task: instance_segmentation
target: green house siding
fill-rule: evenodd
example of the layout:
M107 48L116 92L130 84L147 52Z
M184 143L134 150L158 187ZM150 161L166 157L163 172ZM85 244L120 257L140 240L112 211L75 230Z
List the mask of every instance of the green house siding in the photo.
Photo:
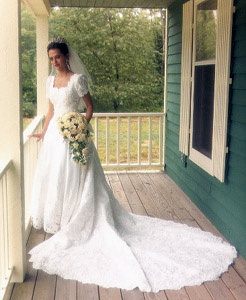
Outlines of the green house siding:
M246 257L246 169L245 165L246 157L246 5L245 1L241 0L234 1L236 8L236 12L234 16L232 52L232 67L231 71L233 79L230 94L229 117L228 133L229 151L227 159L226 178L224 183L219 182L217 179L211 176L187 158L186 164L181 161L181 154L179 150L180 89L181 71L182 22L182 5L185 1L179 0L172 4L169 8L168 60L167 77L167 112L165 161L166 163L166 172L182 189L231 243L235 245L241 254Z

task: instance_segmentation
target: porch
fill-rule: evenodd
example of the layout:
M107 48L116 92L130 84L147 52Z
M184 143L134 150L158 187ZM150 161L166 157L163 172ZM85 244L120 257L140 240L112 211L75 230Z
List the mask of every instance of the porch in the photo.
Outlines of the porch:
M41 129L43 117L47 110L47 102L45 102L45 88L43 84L48 74L48 62L45 54L48 37L48 18L50 5L77 5L85 3L89 6L100 6L104 5L119 7L130 7L134 5L147 7L167 7L174 0L150 1L73 1L23 0L30 5L36 16L37 24L37 60L38 80L37 89L38 116L23 139L22 131L20 59L20 29L19 25L20 17L20 0L14 0L1 2L1 22L3 28L8 24L8 30L3 30L0 34L3 46L9 51L3 51L0 72L2 80L0 85L2 94L1 101L2 112L1 121L1 149L0 174L0 299L24 300L33 299L39 300L60 299L72 300L77 299L105 299L109 300L126 299L187 299L202 300L211 299L216 300L245 299L246 291L246 261L240 256L229 270L218 281L206 283L198 287L190 287L175 291L167 291L156 294L141 293L137 289L133 291L127 291L116 289L104 289L94 285L84 285L80 283L63 280L56 276L49 276L41 272L36 272L25 259L27 251L47 237L43 232L38 232L30 227L29 202L32 176L39 149L39 145L34 141L26 138L27 134ZM221 235L215 228L165 173L122 173L118 171L113 174L106 174L107 178L117 198L126 209L135 213L148 215L182 222ZM165 155L159 146L158 157L153 159L151 137L148 143L148 155L146 161L141 161L141 115L137 121L138 127L138 151L137 162L141 167L147 164L152 169L155 164L163 169ZM116 161L117 167L137 167L131 161L130 152L131 142L130 133L127 138L127 160L121 165L119 145L120 134L117 130ZM159 117L159 145L165 144L166 96L165 99L165 113ZM110 167L110 151L106 152L104 167ZM153 122L149 121L149 136L151 136ZM109 145L109 130L106 132L106 145ZM110 128L110 121L106 116L106 128ZM129 124L133 116L126 116ZM11 283L21 281L25 278L24 283ZM27 250L24 244L27 239ZM121 125L117 118L117 126ZM126 125L130 129L131 131L131 125ZM97 140L95 135L95 144Z
M24 283L15 283L10 298L12 300L45 300L49 299L60 300L81 300L85 299L92 300L139 300L143 299L174 300L184 299L195 300L244 300L246 293L246 262L241 256L236 259L234 264L229 268L229 272L223 274L219 280L211 282L207 282L201 286L187 287L177 291L171 290L161 291L158 293L143 293L136 289L129 291L118 289L105 289L95 285L82 284L78 282L66 280L54 275L49 275L43 272L32 269L31 265L28 261L27 268L27 273ZM154 172L118 171L116 172L106 172L106 178L115 195L123 207L130 212L138 214L152 216L184 223L195 227L199 227L216 235L223 237L211 223L172 180L163 172ZM27 243L27 252L33 247L49 237L50 236L42 231L38 231L32 228Z

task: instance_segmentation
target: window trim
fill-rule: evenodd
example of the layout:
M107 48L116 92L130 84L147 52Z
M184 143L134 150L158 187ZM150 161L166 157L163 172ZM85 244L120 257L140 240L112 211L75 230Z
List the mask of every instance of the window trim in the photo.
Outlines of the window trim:
M217 0L218 22L216 41L216 51L214 97L213 127L212 140L212 164L207 165L207 157L194 149L190 150L191 140L190 136L192 133L190 127L192 115L191 110L191 99L193 99L192 80L194 80L193 73L194 64L192 51L194 47L192 40L194 38L193 31L194 26L193 24L194 10L193 5L194 1L197 5L205 0L190 0L183 4L182 48L181 59L181 85L180 108L180 121L179 144L179 150L196 163L197 165L222 182L225 180L226 154L228 151L227 144L228 110L230 75L231 49L232 26L233 14L235 10L233 4L233 0ZM198 160L196 151L200 157Z
M194 0L194 4L193 8L194 12L193 19L193 29L192 58L191 91L191 99L190 104L191 102L190 123L190 129L189 152L189 159L210 174L213 175L213 148L212 146L212 151L211 158L208 157L194 148L193 147L193 119L194 105L195 73L195 67L198 66L211 65L215 65L215 69L216 67L216 57L215 59L211 59L200 61L196 61L196 37L197 15L197 6L202 3L207 1L209 0ZM217 46L217 36L218 32L217 31L216 38L216 48ZM214 96L214 101L215 99L215 94ZM213 126L214 128L214 123Z

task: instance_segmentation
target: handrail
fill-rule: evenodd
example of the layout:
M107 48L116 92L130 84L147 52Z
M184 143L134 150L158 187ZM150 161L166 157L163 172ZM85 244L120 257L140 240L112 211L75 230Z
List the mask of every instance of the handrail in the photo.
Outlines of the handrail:
M33 120L28 126L25 130L23 134L23 144L25 145L26 143L29 139L28 135L29 135L35 132L38 127L40 124L44 119L44 115L39 115L37 116L36 116Z
M10 160L0 160L0 181L2 178L6 173L10 167L12 163L12 160L8 159Z
M112 117L135 117L133 116L139 117L143 117L156 116L156 117L160 116L164 116L165 114L162 112L135 112L131 113L126 112L122 113L93 113L93 117L107 117L105 116Z

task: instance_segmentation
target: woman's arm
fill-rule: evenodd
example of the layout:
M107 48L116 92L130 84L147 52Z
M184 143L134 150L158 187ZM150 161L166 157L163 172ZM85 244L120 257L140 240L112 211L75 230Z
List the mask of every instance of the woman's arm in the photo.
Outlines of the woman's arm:
M85 103L87 108L86 113L86 118L88 122L91 120L93 113L93 104L89 91L83 98L83 99Z
M54 107L50 100L49 102L49 108L47 114L45 118L45 122L41 133L39 134L35 134L29 135L29 137L33 137L37 138L37 142L39 142L44 136L46 132L50 121L54 114Z

